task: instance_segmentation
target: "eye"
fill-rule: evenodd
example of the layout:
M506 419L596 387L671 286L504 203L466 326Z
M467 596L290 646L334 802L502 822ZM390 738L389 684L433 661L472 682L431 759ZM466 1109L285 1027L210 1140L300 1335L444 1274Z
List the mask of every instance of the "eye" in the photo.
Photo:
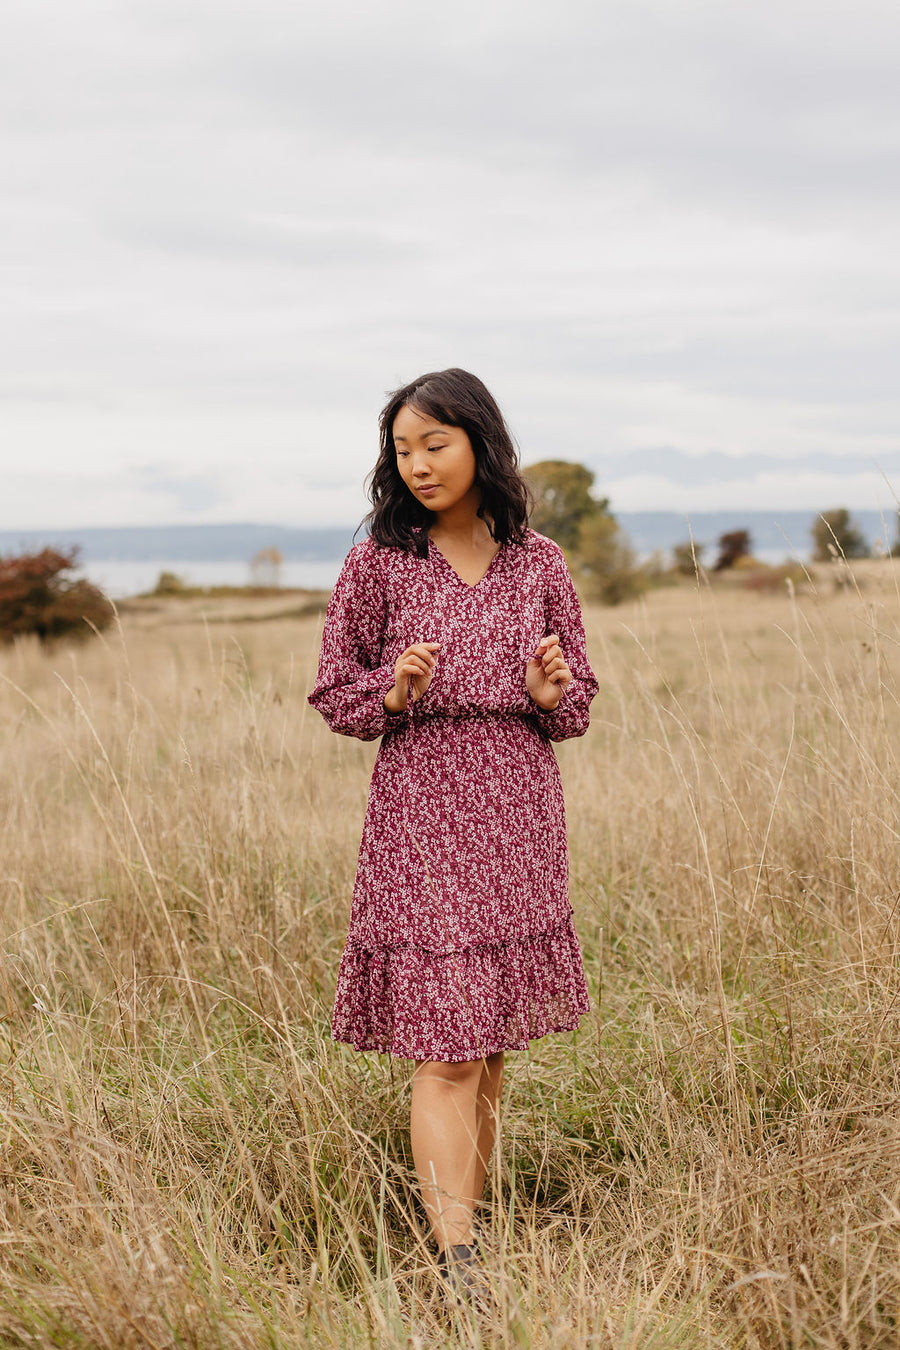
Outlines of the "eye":
M447 448L443 445L433 445L428 447L429 451L438 451Z
M397 458L403 458L407 457L409 452L397 450L396 453Z

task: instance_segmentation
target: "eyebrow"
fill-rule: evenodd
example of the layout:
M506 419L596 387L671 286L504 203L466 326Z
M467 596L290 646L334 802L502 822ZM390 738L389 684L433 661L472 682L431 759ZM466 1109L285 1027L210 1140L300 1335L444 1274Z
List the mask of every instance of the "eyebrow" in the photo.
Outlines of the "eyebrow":
M420 434L417 439L424 440L436 435L442 435L447 433L451 428L442 426ZM394 443L407 443L407 437L393 435Z

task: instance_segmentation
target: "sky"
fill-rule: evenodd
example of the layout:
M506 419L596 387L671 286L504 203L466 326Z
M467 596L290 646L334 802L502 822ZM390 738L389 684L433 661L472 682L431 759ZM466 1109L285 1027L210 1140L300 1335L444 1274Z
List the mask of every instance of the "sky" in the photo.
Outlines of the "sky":
M549 0L417 0L253 0L5 0L0 78L0 529L241 521L323 526L357 521L365 511L364 480L377 452L377 415L387 392L426 371L454 365L476 371L498 398L527 463L554 457L587 463L615 510L896 508L900 480L900 6L889 2Z

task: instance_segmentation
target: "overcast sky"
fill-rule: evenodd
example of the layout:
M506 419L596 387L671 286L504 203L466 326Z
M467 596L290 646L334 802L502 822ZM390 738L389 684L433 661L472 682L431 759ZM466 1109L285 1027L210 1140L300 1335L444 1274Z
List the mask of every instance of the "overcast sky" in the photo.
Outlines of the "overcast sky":
M479 373L500 400L527 462L554 456L588 463L616 509L894 507L900 474L900 5L710 0L443 0L327 0L117 0L5 0L0 53L0 470L0 528L246 520L325 525L358 520L384 392L426 370L459 364Z

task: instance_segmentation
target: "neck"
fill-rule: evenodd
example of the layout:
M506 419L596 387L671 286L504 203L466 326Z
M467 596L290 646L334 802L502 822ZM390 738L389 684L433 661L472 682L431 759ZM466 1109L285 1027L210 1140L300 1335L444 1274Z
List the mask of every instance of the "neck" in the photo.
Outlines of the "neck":
M444 511L434 513L434 518L428 531L433 537L451 539L468 544L479 544L491 538L488 523L477 514L481 501L481 495L478 489L474 489L452 507Z

